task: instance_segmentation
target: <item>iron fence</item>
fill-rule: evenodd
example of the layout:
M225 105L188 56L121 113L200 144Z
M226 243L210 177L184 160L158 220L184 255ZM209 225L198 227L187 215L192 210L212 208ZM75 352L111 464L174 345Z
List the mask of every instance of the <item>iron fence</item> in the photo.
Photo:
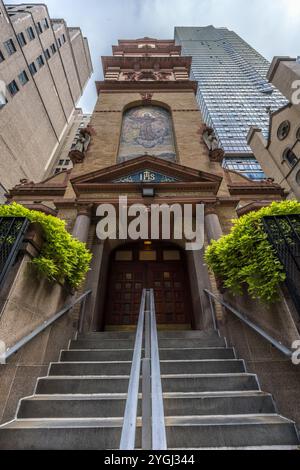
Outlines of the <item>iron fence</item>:
M28 219L20 217L0 217L0 289L4 282L11 267L15 261L25 234L27 230L30 223Z
M296 307L300 315L300 215L287 215L285 216L268 216L263 219L264 226L270 242L273 246L279 259L285 268L287 278L285 282Z

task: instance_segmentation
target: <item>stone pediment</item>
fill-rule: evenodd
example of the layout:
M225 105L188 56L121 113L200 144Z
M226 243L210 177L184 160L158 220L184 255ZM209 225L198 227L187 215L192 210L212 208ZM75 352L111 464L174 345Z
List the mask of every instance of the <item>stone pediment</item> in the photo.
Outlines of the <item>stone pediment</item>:
M181 188L203 190L217 195L222 179L220 176L215 175L179 165L175 163L146 155L146 156L136 158L129 161L112 166L90 173L71 178L71 182L77 195L85 191L98 190L105 190L119 191L131 187L139 187L142 185L151 185L155 187L180 189Z

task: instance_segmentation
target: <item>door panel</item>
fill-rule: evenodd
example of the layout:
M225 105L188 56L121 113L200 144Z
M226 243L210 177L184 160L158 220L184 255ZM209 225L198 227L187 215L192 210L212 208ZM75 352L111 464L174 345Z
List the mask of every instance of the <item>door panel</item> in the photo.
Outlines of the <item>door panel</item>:
M153 288L155 295L156 317L158 324L191 324L190 314L191 310L191 304L189 282L186 273L184 254L180 253L180 259L174 255L174 248L170 249L170 256L166 255L166 248L155 247L156 257L149 255L141 256L141 248L140 245L132 249L133 254L131 262L117 261L125 258L119 253L114 254L110 264L106 309L106 325L137 325L141 296L143 288ZM162 261L171 258L175 261ZM147 261L150 259L157 259L157 261Z

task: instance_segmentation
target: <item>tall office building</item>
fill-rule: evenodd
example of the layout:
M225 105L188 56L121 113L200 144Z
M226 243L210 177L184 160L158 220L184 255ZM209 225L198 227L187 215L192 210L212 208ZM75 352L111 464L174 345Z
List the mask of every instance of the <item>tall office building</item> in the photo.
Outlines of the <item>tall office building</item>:
M63 20L51 19L47 8L44 4L30 4L6 5L0 0L0 167L0 195L7 191L21 180L40 181L49 172L58 149L69 130L77 104L92 73L92 66L87 39L83 37L80 28L69 28Z
M247 144L247 134L251 125L259 126L267 137L269 126L269 113L287 104L286 100L276 88L268 82L266 77L270 65L268 61L234 32L224 28L216 28L212 26L205 27L175 27L175 41L182 46L182 55L193 56L192 69L192 77L198 84L197 100L206 124L214 129L216 137L225 152L223 164L225 168L241 172L252 179L261 179L265 177L259 163L255 160L251 149Z

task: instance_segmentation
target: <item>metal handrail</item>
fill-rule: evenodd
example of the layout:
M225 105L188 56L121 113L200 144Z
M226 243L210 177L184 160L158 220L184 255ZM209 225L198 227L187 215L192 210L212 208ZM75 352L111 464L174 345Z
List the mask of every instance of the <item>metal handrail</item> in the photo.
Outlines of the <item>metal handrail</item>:
M152 378L151 382L152 400L152 449L157 450L167 450L166 430L165 428L164 411L161 377L159 354L155 306L153 289L150 290L150 304L151 326L151 368Z
M146 290L143 290L136 336L131 371L129 382L128 393L125 410L123 427L122 432L120 446L120 450L133 450L135 447L136 427L138 402L140 378L141 364L143 339L143 335L145 311Z
M164 414L163 397L161 379L159 353L157 331L154 296L154 289L143 289L139 318L137 328L135 344L125 411L120 446L120 450L135 450L139 390L141 367L142 366L142 449L166 450L167 446ZM141 356L144 350L144 357Z
M293 351L274 338L259 326L247 318L247 317L232 306L211 292L204 288L204 292L209 296L211 308L212 309L212 313L216 323L216 318L215 311L213 306L212 299L213 299L219 303L224 307L230 311L238 318L244 323L261 336L287 357L291 358L293 355Z
M76 299L71 303L67 305L52 317L44 322L34 330L19 341L13 346L7 349L1 356L1 363L5 364L8 359L17 352L24 346L55 322L64 315L74 308L74 306L80 303L86 299L93 291L89 290L83 294Z

